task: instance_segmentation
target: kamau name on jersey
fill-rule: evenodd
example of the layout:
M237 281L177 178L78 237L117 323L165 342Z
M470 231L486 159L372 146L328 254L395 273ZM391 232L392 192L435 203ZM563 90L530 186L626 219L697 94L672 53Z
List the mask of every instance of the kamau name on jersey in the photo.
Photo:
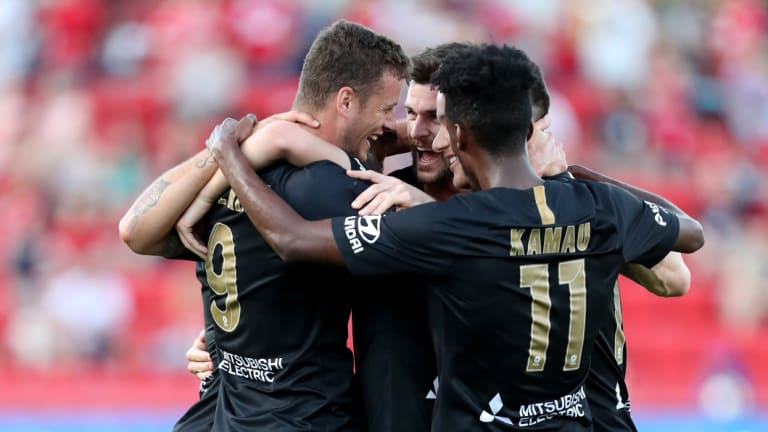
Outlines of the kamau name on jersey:
M562 254L584 252L589 248L591 226L589 222L576 225L557 226L541 228L510 228L510 256L528 256L548 254Z

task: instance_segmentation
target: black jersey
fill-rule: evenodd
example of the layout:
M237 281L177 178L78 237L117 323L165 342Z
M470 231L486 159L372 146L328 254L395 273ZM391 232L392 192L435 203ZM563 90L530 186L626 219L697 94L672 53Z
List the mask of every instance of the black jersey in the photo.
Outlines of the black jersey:
M356 372L361 391L366 428L367 432L423 432L429 430L436 391L436 363L427 321L425 281L415 275L398 275L374 278L360 278L361 284L367 288L355 296L352 314Z
M350 307L350 276L346 270L327 266L283 262L255 229L233 191L228 191L212 207L208 224L208 258L198 277L205 288L215 296L207 306L214 322L218 361L216 365L221 380L213 431L259 430L264 431L359 431L357 399L354 393L352 355L346 345ZM343 169L327 161L320 161L299 169L285 163L276 164L260 173L265 182L307 219L316 219L354 213L349 204L369 184L348 177ZM319 290L321 284L332 288Z
M427 321L425 282L421 277L414 275L395 275L384 277L361 278L362 284L368 287L365 292L356 294L352 315L356 371L361 390L367 432L423 432L429 430L437 386L436 364ZM410 166L389 174L419 188L416 178L414 166ZM393 291L393 287L401 288Z
M594 432L637 432L636 427L630 415L630 402L628 390L625 379L627 367L626 339L623 327L623 317L618 280L614 287L614 300L606 314L593 348L590 367L585 386L594 424ZM551 178L555 180L571 181L572 177L565 175L559 175Z
M175 432L198 432L209 431L212 429L215 413L220 383L220 375L215 369L214 372L204 380L200 382L199 394L200 398L190 407L176 423L171 431Z
M543 185L525 190L498 188L455 196L445 202L426 204L382 217L373 216L333 218L334 234L347 266L355 274L376 274L412 272L429 276L428 304L430 324L438 363L439 385L431 430L591 430L591 416L584 386L594 341L613 297L613 288L622 266L629 261L651 266L664 257L677 238L680 223L675 216L612 185L585 181L548 181Z
M220 379L218 370L214 369L213 373L199 383L199 398L182 416L173 427L173 432L189 432L210 431L212 427L218 398ZM201 292L203 302L203 316L205 332L206 348L214 365L219 364L219 359L215 341L215 332L216 325L211 314L210 305L214 298L214 293L203 286ZM199 261L195 266L198 273L205 272L205 263ZM201 223L207 223L210 218L206 217Z
M623 319L619 286L618 282L614 285L613 300L610 306L610 313L605 317L594 346L591 361L590 371L586 383L586 388L594 422L594 431L599 432L636 432L637 429L630 415L630 402L627 386L625 381L627 360L626 341L623 326Z

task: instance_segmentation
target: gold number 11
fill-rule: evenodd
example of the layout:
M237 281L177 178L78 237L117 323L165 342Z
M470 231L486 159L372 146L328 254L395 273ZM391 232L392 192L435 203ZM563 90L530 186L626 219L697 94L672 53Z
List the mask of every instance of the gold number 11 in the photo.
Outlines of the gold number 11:
M550 296L549 273L548 264L521 265L520 274L520 288L530 288L532 297L531 310L532 319L529 355L526 371L531 372L543 371L546 363L546 354L549 342L551 300ZM586 288L585 265L584 259L580 259L558 263L558 280L560 285L568 285L570 302L569 336L563 371L579 370L582 354L586 313Z

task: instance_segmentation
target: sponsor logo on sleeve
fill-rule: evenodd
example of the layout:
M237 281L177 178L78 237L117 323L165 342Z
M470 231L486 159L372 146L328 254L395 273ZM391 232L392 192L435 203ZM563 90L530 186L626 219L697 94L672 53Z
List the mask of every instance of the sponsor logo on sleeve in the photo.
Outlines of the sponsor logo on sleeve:
M654 214L654 218L657 224L661 226L666 226L667 224L662 215L662 212L666 214L667 212L665 209L661 208L657 205L648 201L644 201L649 207Z
M358 231L362 239L367 243L372 244L379 238L380 232L380 227L381 215L366 215L358 218Z
M373 244L379 238L380 232L380 225L381 215L369 215L360 217L354 216L349 216L344 219L343 227L345 235L353 252L356 254L364 250L363 242Z

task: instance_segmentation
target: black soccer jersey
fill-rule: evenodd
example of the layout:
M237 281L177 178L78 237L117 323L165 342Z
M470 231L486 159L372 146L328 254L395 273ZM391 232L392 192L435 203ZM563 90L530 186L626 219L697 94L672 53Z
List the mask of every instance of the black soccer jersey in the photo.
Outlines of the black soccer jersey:
M200 383L199 392L199 400L192 405L188 409L176 423L173 428L173 432L189 432L210 431L212 427L217 404L220 381L219 371L214 370L212 374ZM214 365L218 364L219 358L215 340L216 325L211 314L210 305L214 298L214 293L202 285L201 290L203 309L203 316L205 331L206 348ZM196 262L196 269L198 273L205 272L205 262ZM200 223L208 223L209 218L207 217Z
M228 191L213 206L207 227L209 252L205 265L198 273L199 280L214 297L207 305L215 325L215 339L218 351L217 367L221 382L213 430L220 431L358 431L359 427L357 400L354 392L352 356L346 345L350 307L350 277L347 270L317 265L284 263L264 240L252 224L232 191ZM346 176L342 168L323 160L300 169L281 162L260 173L265 182L306 218L315 219L354 213L349 204L368 184ZM332 288L318 290L321 284Z
M499 188L455 196L448 201L423 205L386 216L344 217L333 219L333 231L348 268L355 274L417 273L429 276L429 317L438 363L439 387L431 430L591 430L591 416L584 386L593 345L606 310L613 300L613 287L622 266L629 261L651 266L665 256L678 236L678 218L611 185L584 181L548 181L543 185L527 190Z
M594 431L599 432L620 432L637 431L630 414L630 402L627 386L625 381L627 356L619 286L618 282L614 285L613 298L610 307L610 314L604 319L594 345L591 361L590 371L586 383L586 388L594 422Z
M359 279L366 290L355 296L352 315L357 380L360 386L367 432L423 432L429 430L436 391L436 363L427 321L425 280L413 275L399 275L393 276Z
M422 278L412 275L392 275L384 278L380 276L360 279L361 284L367 287L364 293L356 294L352 315L357 380L360 384L366 430L370 432L423 432L429 430L434 402L438 385L435 359L427 320L425 282ZM415 175L415 167L410 166L389 174L420 188Z
M175 432L195 432L210 431L212 427L214 419L220 383L220 376L214 369L214 373L208 376L205 380L200 383L200 397L182 416L176 423L171 431Z
M627 366L626 340L623 325L623 317L618 280L614 287L614 300L606 314L595 342L592 353L590 369L587 378L585 387L593 418L594 432L636 432L637 430L630 413L630 402L627 385L625 381ZM552 177L553 180L572 181L571 177L566 174Z

